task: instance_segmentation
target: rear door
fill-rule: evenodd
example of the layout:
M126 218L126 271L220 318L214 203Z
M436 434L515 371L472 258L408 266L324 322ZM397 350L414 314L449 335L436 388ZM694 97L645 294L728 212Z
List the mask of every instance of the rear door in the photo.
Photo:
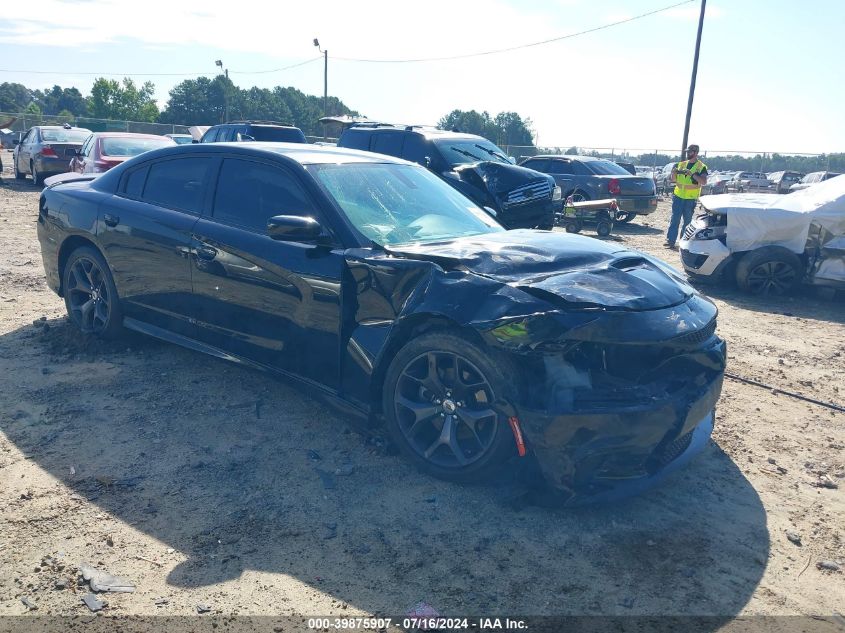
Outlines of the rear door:
M339 384L339 360L341 276L345 266L342 250L307 243L279 241L268 237L266 228L269 218L278 215L311 216L327 226L300 175L273 161L231 156L222 161L210 213L199 220L193 230L191 249L192 274L199 338L210 345L238 356L337 389Z
M191 155L147 162L127 172L121 180L118 194L101 206L98 215L97 234L111 268L126 316L187 336L195 336L189 256L192 230L206 202L211 177L219 159L208 156Z

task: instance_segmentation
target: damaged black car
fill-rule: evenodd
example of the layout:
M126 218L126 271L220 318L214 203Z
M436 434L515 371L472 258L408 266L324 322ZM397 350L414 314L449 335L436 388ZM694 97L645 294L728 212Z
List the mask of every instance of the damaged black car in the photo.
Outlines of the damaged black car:
M305 145L227 143L177 146L143 154L96 178L51 183L39 199L38 232L48 285L64 298L71 321L85 334L114 338L124 327L301 382L372 422L383 421L400 450L427 473L455 481L486 481L508 463L532 463L563 502L574 503L636 492L687 462L709 439L725 366L725 344L716 334L716 306L696 292L670 267L645 255L582 236L536 230L506 231L485 212L420 165L365 152Z

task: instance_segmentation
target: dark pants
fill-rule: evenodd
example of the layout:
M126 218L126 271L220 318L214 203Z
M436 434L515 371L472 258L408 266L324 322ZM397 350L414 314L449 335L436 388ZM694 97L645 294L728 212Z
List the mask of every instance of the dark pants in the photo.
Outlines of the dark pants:
M680 227L680 234L691 221L697 199L683 199L673 194L671 218L666 237L667 242L671 244L675 244L679 233L679 225L682 217L684 222Z

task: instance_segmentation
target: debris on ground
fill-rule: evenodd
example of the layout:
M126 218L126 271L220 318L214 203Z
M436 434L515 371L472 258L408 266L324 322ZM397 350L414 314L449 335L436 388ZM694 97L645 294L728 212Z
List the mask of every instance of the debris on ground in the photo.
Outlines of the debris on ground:
M25 596L21 598L21 602L26 606L28 610L37 610L38 606L27 597Z
M319 476L322 482L324 489L328 490L332 490L336 488L336 484L335 479L333 473L318 468L315 469Z
M135 591L135 586L128 580L97 569L87 563L81 563L79 568L84 580L89 582L91 590L95 592L114 592L131 593Z
M841 567L838 563L828 560L822 560L817 563L817 568L821 570L832 571L839 571Z
M208 613L212 611L212 607L208 605L204 604L198 604L197 603L196 608L198 614L203 614Z
M429 604L423 601L419 601L405 613L406 617L415 618L439 617L440 613Z
M337 476L350 476L354 473L355 469L353 465L347 463L340 466L333 472Z
M831 489L838 489L838 484L831 479L830 476L825 474L826 475L821 476L818 481L813 484L814 486L822 488Z
M798 546L802 546L801 535L791 530L786 530L786 536L789 541Z
M101 611L108 604L104 601L100 601L93 593L89 593L81 598L82 602L87 606L90 611L95 612Z

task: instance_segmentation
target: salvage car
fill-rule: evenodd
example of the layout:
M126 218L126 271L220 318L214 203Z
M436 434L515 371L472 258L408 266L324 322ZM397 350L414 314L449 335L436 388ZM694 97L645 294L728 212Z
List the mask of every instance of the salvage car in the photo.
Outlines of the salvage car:
M426 167L456 189L495 216L498 222L507 228L553 228L556 211L562 210L563 204L560 189L556 186L553 178L533 170L514 165L501 149L486 139L476 135L436 129L425 126L405 126L371 122L351 124L343 131L336 145L342 147L370 151L406 159Z
M798 182L789 187L789 192L794 192L803 190L830 179L841 175L840 173L828 171L815 171L807 174Z
M618 209L615 218L617 222L629 222L639 215L652 214L657 208L657 197L654 180L649 177L633 175L624 168L609 160L585 156L565 155L538 155L524 161L521 165L551 175L561 190L565 199L571 198L575 202L613 198L617 201Z
M35 126L29 129L20 141L16 141L13 156L13 170L16 179L23 180L29 173L35 185L42 185L45 177L66 172L72 159L84 141L91 133L90 129L73 127L66 124L62 126Z
M845 288L845 177L839 176L802 191L790 194L728 194L700 197L700 206L705 211L687 226L679 244L684 270L694 279L718 281L724 279L735 279L740 288L753 294L785 294L802 282L815 285Z
M92 134L87 138L70 163L68 171L85 174L90 173L102 173L127 160L146 151L176 144L174 140L165 136L120 132L98 132Z
M805 174L794 171L780 171L769 174L768 179L773 185L775 192L780 194L789 193L791 185L799 183L804 178Z
M725 344L716 334L717 308L663 262L616 245L562 232L504 229L484 211L422 166L386 156L332 147L262 143L218 143L174 146L141 155L93 179L52 184L40 196L37 228L48 286L63 297L71 321L83 334L113 338L126 328L295 380L372 422L382 420L399 449L425 472L452 481L486 481L510 462L535 465L561 500L570 504L640 491L684 464L708 442L725 367Z

